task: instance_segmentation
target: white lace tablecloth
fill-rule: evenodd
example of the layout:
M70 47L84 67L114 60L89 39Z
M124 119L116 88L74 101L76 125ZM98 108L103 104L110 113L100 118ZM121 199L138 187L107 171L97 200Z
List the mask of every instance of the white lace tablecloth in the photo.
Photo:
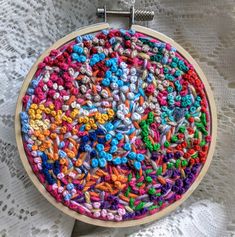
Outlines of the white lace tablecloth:
M49 204L36 189L30 181L21 164L16 146L14 134L14 113L18 93L25 77L30 68L41 53L56 40L82 26L92 24L97 22L95 14L96 7L104 5L104 1L64 0L0 0L0 236L19 237L37 236L59 237L71 235L75 237L84 236L104 237L108 236L117 237L127 236L131 237L144 236L148 237L155 236L183 236L187 237L202 236L235 236L235 179L234 175L235 165L235 55L235 2L231 0L136 0L136 7L155 10L155 21L148 23L150 27L168 35L190 52L202 68L206 75L213 90L218 110L218 140L214 158L208 173L192 196L175 212L159 221L139 227L120 229L110 229L100 228L76 222L71 218L65 215ZM133 1L115 0L116 8L128 8ZM114 7L114 1L106 1L107 7Z

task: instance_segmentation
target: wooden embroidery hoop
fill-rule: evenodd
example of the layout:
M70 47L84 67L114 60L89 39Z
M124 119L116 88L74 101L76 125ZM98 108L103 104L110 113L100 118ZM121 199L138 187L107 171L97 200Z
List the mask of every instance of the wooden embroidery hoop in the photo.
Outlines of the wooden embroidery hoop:
M131 28L136 31L168 43L175 47L182 56L192 64L200 78L204 84L210 110L211 126L211 132L212 140L210 145L206 162L196 179L187 192L183 194L181 199L175 202L157 213L146 217L142 219L122 221L123 222L106 221L95 219L80 214L72 210L60 203L56 202L55 198L47 191L34 173L27 158L24 148L21 134L20 113L22 110L22 100L31 81L37 69L37 65L47 56L52 49L55 49L69 42L78 36L96 32L110 28L109 23L100 23L86 27L85 27L73 32L59 40L50 47L40 56L31 69L26 78L21 88L17 102L15 116L15 133L17 145L22 162L25 169L30 178L36 187L45 198L54 206L66 214L76 219L89 224L106 227L127 227L140 225L159 219L173 211L185 201L189 197L199 184L206 173L211 162L215 147L217 132L217 119L216 108L212 92L205 76L199 66L189 53L173 40L163 34L151 29L137 25L132 25Z

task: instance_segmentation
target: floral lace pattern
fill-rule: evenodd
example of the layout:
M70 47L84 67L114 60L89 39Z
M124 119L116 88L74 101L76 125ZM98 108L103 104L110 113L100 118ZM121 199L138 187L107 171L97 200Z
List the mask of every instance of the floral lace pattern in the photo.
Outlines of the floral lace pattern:
M73 236L189 236L233 236L235 231L235 193L233 189L235 182L233 175L234 168L235 118L235 84L233 76L235 72L234 64L235 36L234 0L195 1L153 0L136 0L136 7L155 10L155 19L148 26L171 37L185 48L196 60L204 71L213 90L218 112L218 140L214 157L208 173L192 196L175 212L159 221L140 227L118 230L91 227L82 223L76 223ZM96 7L104 5L104 1L79 1L45 0L39 1L33 0L9 1L1 1L0 16L0 68L1 72L0 89L0 181L0 236L27 236L69 236L72 231L74 220L64 215L49 204L34 187L27 176L20 161L14 137L14 114L16 101L20 88L27 73L40 54L56 40L82 26L92 24L97 22L95 14ZM132 1L118 0L117 7L108 2L107 7L124 8L129 7Z

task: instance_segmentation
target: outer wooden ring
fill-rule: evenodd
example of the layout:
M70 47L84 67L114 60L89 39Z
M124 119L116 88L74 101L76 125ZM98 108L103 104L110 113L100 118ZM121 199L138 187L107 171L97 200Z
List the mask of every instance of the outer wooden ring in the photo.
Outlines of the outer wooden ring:
M22 110L22 99L37 69L38 63L42 61L43 58L47 56L52 49L58 48L62 45L72 40L77 36L87 34L109 28L109 24L105 23L101 23L80 29L66 36L55 43L42 54L35 63L28 74L21 88L17 102L15 117L15 133L18 150L24 167L30 178L36 187L47 200L57 208L66 214L74 218L89 224L106 227L127 227L140 225L159 219L173 211L189 197L199 184L206 173L211 162L215 147L217 132L217 119L216 108L212 92L205 76L199 66L189 53L173 40L170 38L156 31L137 25L133 25L132 29L158 39L164 42L167 42L177 49L178 52L194 66L195 70L204 84L211 114L210 113L211 123L211 131L212 141L209 148L207 160L195 181L182 197L182 198L157 213L138 220L132 220L120 222L104 221L91 218L80 214L57 202L51 194L46 190L32 170L25 152L23 145L21 133L20 117L19 115Z

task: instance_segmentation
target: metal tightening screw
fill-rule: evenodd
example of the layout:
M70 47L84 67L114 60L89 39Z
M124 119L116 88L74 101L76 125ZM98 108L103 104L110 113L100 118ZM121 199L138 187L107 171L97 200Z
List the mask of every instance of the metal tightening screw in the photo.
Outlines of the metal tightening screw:
M134 9L133 5L130 9L130 11L116 10L106 10L106 6L102 7L104 8L97 8L97 16L99 17L103 17L106 23L107 17L108 16L112 16L116 15L122 17L129 17L130 21L130 24L133 24L135 20L138 21L149 21L153 20L154 16L154 11L152 11L136 9Z
M146 10L135 9L134 14L135 20L138 21L149 21L153 20L154 16L154 11L150 11Z

